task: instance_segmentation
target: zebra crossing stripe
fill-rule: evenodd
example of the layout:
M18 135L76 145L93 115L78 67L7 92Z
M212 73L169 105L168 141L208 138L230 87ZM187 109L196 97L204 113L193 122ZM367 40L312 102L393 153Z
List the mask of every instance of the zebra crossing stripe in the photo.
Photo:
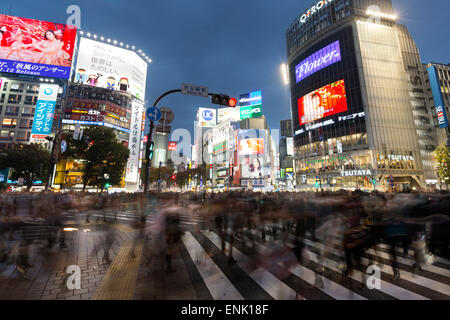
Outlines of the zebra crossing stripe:
M425 265L425 264L421 266L423 270L427 271L444 276L450 278L450 270L445 269L431 265ZM376 251L370 248L367 252L371 254L376 256L377 254L378 253L378 256L385 259L391 260L391 255L385 252L374 252ZM404 258L400 256L397 257L398 262L409 266L413 266L415 263L415 261L408 258Z
M381 291L397 299L402 300L430 300L430 299L400 287L392 284L381 279L381 286L380 291ZM341 273L341 269L338 269L337 262L326 257L322 257L323 265L328 268L336 272ZM357 282L364 283L364 280L367 275L360 271L354 270L352 274L347 277L349 277ZM309 259L314 262L320 264L317 254L308 249L305 249L303 254L305 258ZM295 247L291 243L287 243L290 248ZM281 243L278 240L277 243Z
M316 286L318 280L323 283L323 286L317 288L319 289L328 295L337 300L368 300L363 297L325 277L324 277L305 267L298 264L296 267L290 270L290 272L307 282L312 286ZM257 250L264 254L265 253L272 253L274 250L264 245L256 246ZM277 265L284 266L281 262ZM259 249L262 247L266 248L263 250Z
M221 270L208 255L189 231L181 238L190 256L202 278L214 300L245 300L242 296L235 288L229 280Z
M237 265L243 270L268 293L276 300L293 300L297 297L297 293L266 270L260 267L254 271L249 267L250 259L235 247L233 247L233 256L237 261ZM212 232L206 231L201 232L212 242L219 248L221 247L221 238L216 234ZM228 242L225 242L227 246L231 246Z
M416 284L429 289L443 294L450 297L450 286L441 283L418 275L413 274L404 270L400 270L401 278L412 283ZM391 275L395 275L391 267L384 264L378 263L381 271ZM327 248L326 251L334 254L341 257L345 257L345 254L342 252L332 248ZM304 239L304 243L308 245L313 247L320 248L318 244L307 239ZM368 266L371 262L366 258L362 258L363 263Z
M450 268L450 260L434 255L435 261L438 262L448 265ZM378 247L386 250L390 250L390 245L384 244L378 244L377 248ZM396 251L400 253L403 253L403 249L398 247L396 247ZM408 252L410 256L414 256L414 251L410 249Z

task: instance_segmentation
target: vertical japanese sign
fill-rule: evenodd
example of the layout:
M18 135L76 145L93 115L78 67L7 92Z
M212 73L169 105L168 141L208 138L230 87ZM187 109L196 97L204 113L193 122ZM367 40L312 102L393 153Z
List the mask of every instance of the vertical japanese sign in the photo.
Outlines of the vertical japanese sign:
M141 146L142 126L142 122L143 118L144 108L143 104L139 102L133 101L132 106L132 113L129 143L130 156L127 165L127 169L126 174L125 181L131 183L137 183L139 175L139 165Z
M51 134L55 109L58 93L59 86L52 84L41 84L40 86L38 98L34 118L33 125L31 135L31 142L35 142L44 139Z
M433 67L428 68L428 72L430 81L430 84L432 91L438 120L440 128L445 128L449 127L449 124L444 103L444 101L441 90L441 86L440 86L438 73L436 67L432 66Z

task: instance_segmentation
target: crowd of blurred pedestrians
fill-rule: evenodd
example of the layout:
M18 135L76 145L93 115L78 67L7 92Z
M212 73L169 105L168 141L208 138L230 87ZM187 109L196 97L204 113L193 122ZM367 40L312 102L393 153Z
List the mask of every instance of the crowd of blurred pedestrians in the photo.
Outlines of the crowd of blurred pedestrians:
M396 194L352 192L322 193L259 193L243 192L207 193L170 193L130 194L55 193L17 194L5 193L0 195L0 263L14 263L20 271L32 266L29 257L29 245L38 242L43 250L58 247L65 250L68 246L64 231L69 222L76 225L96 224L98 229L104 233L104 262L111 263L109 252L114 241L114 234L110 224L118 223L117 213L128 212L135 216L136 239L132 251L133 259L136 244L141 240L150 252L149 260L161 260L167 273L174 272L172 258L186 230L180 222L180 215L191 214L197 216L196 230L211 230L221 237L221 251L227 255L229 264L236 263L233 248L236 241L247 243L252 248L256 248L257 243L275 243L282 248L281 253L268 256L255 255L253 260L260 264L284 262L288 268L298 263L303 265L308 259L305 249L307 241L318 243L318 265L325 266L329 253L339 249L345 253L340 264L343 275L349 275L356 269L362 269L362 259L369 248L376 251L376 245L382 243L389 244L394 279L400 279L397 257L400 253L395 248L403 248L403 255L407 255L411 247L415 253L415 269L419 271L423 265L430 262L430 252L448 254L450 224L449 219L450 195L446 193L408 193ZM286 261L286 251L297 261ZM322 267L315 270L318 275L326 270Z

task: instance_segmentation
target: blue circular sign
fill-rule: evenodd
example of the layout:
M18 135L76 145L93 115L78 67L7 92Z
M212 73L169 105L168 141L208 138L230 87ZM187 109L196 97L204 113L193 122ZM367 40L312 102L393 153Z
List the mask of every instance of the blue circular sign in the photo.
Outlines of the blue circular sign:
M154 121L159 121L161 119L162 115L161 110L155 107L152 107L147 109L147 116L149 120Z
M53 90L51 88L47 88L44 90L44 94L46 95L50 95L53 94Z
M67 150L67 143L64 139L61 143L61 149L62 153L66 152Z
M209 121L213 120L214 116L214 113L210 110L205 110L204 112L203 110L202 116L205 121Z

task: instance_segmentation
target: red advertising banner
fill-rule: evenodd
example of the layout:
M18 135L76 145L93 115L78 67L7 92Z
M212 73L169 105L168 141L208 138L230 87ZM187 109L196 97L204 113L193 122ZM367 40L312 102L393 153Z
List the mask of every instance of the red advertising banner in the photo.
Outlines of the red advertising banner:
M168 150L171 151L176 151L177 149L177 142L169 142L168 146Z
M1 72L15 73L22 74L63 78L68 79L70 74L76 37L76 27L48 22L5 15L0 15L0 68Z
M300 125L304 125L311 122L336 114L347 111L348 109L344 79L331 84L314 91L303 97L298 100L298 106Z

